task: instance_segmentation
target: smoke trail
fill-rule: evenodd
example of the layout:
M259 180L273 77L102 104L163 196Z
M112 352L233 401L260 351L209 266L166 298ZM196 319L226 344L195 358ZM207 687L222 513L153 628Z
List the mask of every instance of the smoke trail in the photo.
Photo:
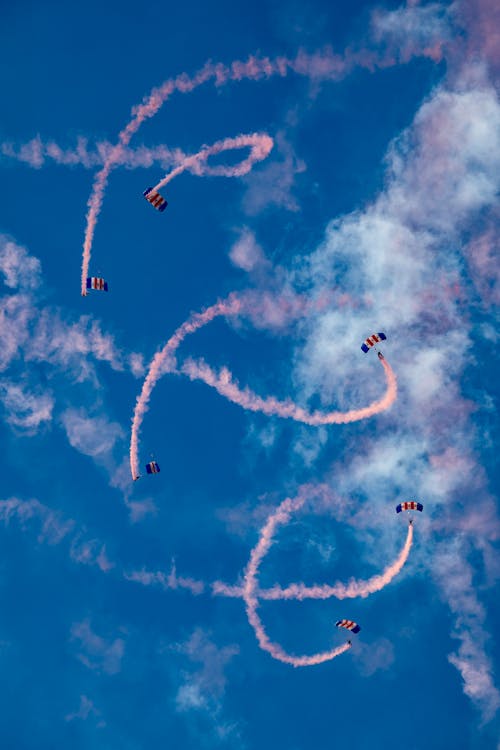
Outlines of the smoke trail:
M60 166L79 166L89 170L102 166L106 161L114 147L109 141L97 141L93 147L89 147L89 139L84 137L78 137L76 147L64 149L53 141L42 141L39 135L31 140L16 147L9 141L0 143L0 153L4 156L21 162L35 169L41 169L49 160ZM141 144L134 148L123 147L119 156L115 161L115 166L121 166L131 169L151 167L156 164L164 168L170 168L179 164L185 160L188 155L178 148L170 148L163 144L150 147Z
M290 71L318 82L328 80L340 80L355 67L362 67L372 71L376 68L384 68L396 64L398 58L386 50L376 53L365 50L354 52L348 49L343 56L335 55L331 49L309 55L300 51L294 59L283 57L271 58L250 56L246 62L234 61L229 66L208 62L192 78L185 73L166 81L159 88L154 88L141 104L132 108L132 118L118 135L118 142L110 151L102 168L96 173L87 205L88 209L83 247L81 286L82 295L86 296L86 282L95 230L100 212L109 176L114 166L120 163L122 150L128 146L133 135L137 132L144 121L153 117L174 92L187 93L192 91L212 79L217 87L233 81L268 79L274 76L285 77ZM408 62L412 55L421 55L436 59L436 53L424 48L412 50L404 61Z
M264 398L259 396L248 388L241 389L226 367L217 372L204 362L189 359L181 366L181 372L185 374L192 380L201 380L231 401L250 411L261 412L267 415L289 418L302 423L315 426L333 424L344 424L364 419L373 416L386 410L393 404L397 396L397 382L395 374L387 360L379 360L384 368L387 385L386 391L382 398L365 407L344 412L333 411L325 413L318 411L310 413L290 400L281 401L272 396Z
M334 597L339 599L354 598L360 597L365 598L371 594L381 590L392 581L395 576L401 571L408 558L413 543L413 525L409 523L407 536L404 546L395 561L388 566L383 572L365 581L357 581L353 579L346 584L338 582L332 586L328 585L319 585L307 586L302 583L295 583L283 588L279 586L274 586L269 589L258 591L259 599L272 600L286 600L295 599L301 601L307 599L315 599L322 600Z
M241 390L226 367L217 373L204 363L188 360L182 365L179 371L188 376L191 380L198 379L213 387L222 395L245 409L270 415L274 415L315 426L329 424L343 424L360 420L373 416L386 410L393 404L397 396L397 379L387 360L380 360L385 372L387 385L385 395L380 399L365 407L344 412L333 411L325 413L317 411L310 413L290 400L280 401L274 397L262 398L247 388ZM235 315L244 312L243 300L232 294L224 301L219 302L200 313L194 313L186 322L182 324L159 352L154 356L140 394L137 399L132 422L130 449L130 461L131 473L134 480L139 477L138 440L141 425L153 390L158 380L165 373L177 370L174 355L178 347L187 335L194 332L219 316ZM251 312L255 316L255 306Z
M140 429L144 416L147 411L150 398L153 390L160 377L166 372L175 368L174 354L179 345L187 335L194 332L218 316L223 315L233 315L239 312L241 303L234 295L230 295L227 300L215 304L200 313L195 313L178 328L162 349L154 356L144 383L136 402L132 423L130 447L130 466L133 479L139 478L138 443Z
M293 584L285 588L276 586L267 590L260 590L258 586L258 575L260 566L272 543L278 526L287 524L291 515L301 509L307 498L307 486L295 499L287 498L279 506L276 511L269 516L261 532L258 543L251 552L241 587L228 586L221 582L215 582L212 587L213 593L233 597L239 595L243 597L249 622L253 628L260 647L276 659L295 666L308 666L322 663L332 659L344 652L351 646L348 644L309 656L297 656L288 654L277 644L270 641L257 611L260 599L274 600L295 599L325 599L333 596L341 599L367 596L385 587L400 571L408 558L413 538L413 525L409 525L406 542L396 561L386 568L384 572L364 582L351 580L347 585L338 583L333 586L316 586L308 587L303 584Z
M158 585L164 590L186 590L195 596L203 593L205 588L204 582L185 576L179 576L177 572L175 561L173 559L170 573L167 575L161 571L153 572L142 569L140 570L124 571L123 576L125 580L140 583L145 586Z
M297 511L303 504L306 497L300 495L294 499L286 498L274 513L270 515L261 532L258 543L251 552L249 561L243 578L242 595L245 602L248 619L254 630L259 646L277 660L297 667L317 665L335 658L349 649L351 644L345 643L328 651L322 652L308 656L298 656L289 654L278 644L271 641L267 634L257 611L259 606L258 587L258 574L260 565L271 545L277 526L286 524L289 520L291 513Z
M183 172L187 170L199 176L218 176L233 177L242 176L248 173L256 162L261 161L268 156L274 145L273 139L266 134L253 133L249 135L240 135L233 138L227 138L217 142L210 146L205 146L196 154L188 156L174 169L161 180L153 189L159 190ZM251 150L248 157L239 163L232 166L223 165L211 167L206 163L209 157L221 154L225 151L243 148L249 146Z

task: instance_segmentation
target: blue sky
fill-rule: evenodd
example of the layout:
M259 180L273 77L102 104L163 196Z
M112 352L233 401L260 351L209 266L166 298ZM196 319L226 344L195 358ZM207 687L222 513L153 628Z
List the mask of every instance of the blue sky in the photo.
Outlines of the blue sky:
M500 747L498 652L498 421L498 244L500 133L498 11L490 0L460 0L455 3L273 2L149 4L107 2L73 6L58 1L2 7L0 164L5 187L0 218L2 492L0 498L0 731L5 747L16 749L136 750L148 747L325 750L335 745L363 749L496 750ZM312 655L342 645L347 638L333 626L343 616L361 623L351 651L316 666L293 668L260 648L241 597L214 596L213 582L240 586L265 524L284 500L302 491L308 502L279 527L259 569L259 586L366 581L395 561L405 541L408 521L393 512L400 501L417 497L424 505L407 563L387 586L366 598L259 602L258 611L268 636L290 655ZM79 295L87 203L101 159L150 89L184 73L191 79L209 61L227 66L250 57L290 60L286 75L259 75L174 93L154 117L144 122L109 178L92 248L90 271L107 279L110 292ZM384 353L397 377L398 395L391 407L362 421L316 427L242 408L180 370L189 358L229 370L242 389L325 412L359 409L383 396L385 375L373 351L364 356L359 345L369 333L387 332ZM163 189L170 206L159 215L142 199L142 191L203 146L255 132L273 138L273 150L242 177L227 178L184 172ZM140 482L132 482L128 463L131 418L152 358L187 318L233 293L244 301L240 316L219 317L185 339L177 350L177 372L165 373L154 389L139 433ZM214 156L209 165L236 165L249 154L247 148ZM147 477L144 468L153 453L161 474Z

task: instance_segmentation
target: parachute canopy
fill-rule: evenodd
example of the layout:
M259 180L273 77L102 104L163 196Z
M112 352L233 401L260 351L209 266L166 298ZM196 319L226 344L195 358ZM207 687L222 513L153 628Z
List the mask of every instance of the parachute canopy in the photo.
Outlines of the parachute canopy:
M366 353L370 350L373 346L381 341L386 340L386 335L382 332L378 332L380 333L375 333L368 337L365 341L361 346L362 351Z
M423 506L420 502L414 501L406 501L401 503L396 506L396 512L399 513L403 511L416 510L422 512L423 510Z
M155 474L160 472L160 468L157 462L156 461L152 461L147 464L146 465L146 470L148 474Z
M359 633L361 628L358 624L350 620L343 619L336 622L336 627L341 627L349 630L354 633Z
M163 212L166 208L168 204L165 198L162 197L158 191L151 187L146 189L143 194L146 200L151 203L151 205L160 212Z
M108 292L108 284L103 278L97 277L90 277L86 279L86 288L91 289L104 291Z

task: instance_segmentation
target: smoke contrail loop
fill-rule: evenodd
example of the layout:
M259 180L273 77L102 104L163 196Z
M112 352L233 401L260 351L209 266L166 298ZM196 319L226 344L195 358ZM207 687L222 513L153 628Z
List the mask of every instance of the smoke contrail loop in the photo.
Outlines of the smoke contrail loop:
M248 135L240 135L234 138L227 138L205 147L195 154L188 156L159 182L154 186L154 190L159 190L168 184L176 177L186 170L200 176L215 176L236 177L245 175L250 171L255 163L264 159L268 156L274 144L273 139L266 134L255 133ZM239 163L231 166L218 165L211 167L206 163L209 157L217 155L229 150L239 149L249 146L251 150L248 157Z
M272 642L266 632L257 610L259 606L258 589L258 573L261 562L269 550L277 526L287 524L291 513L299 509L306 499L300 495L294 499L288 498L282 502L276 511L270 515L262 530L257 545L252 549L247 567L243 578L242 593L249 622L254 630L259 646L277 660L298 667L311 666L332 660L351 648L350 643L345 643L330 650L310 655L299 656L287 653L280 645Z
M110 149L103 166L95 175L90 196L87 203L88 210L87 214L83 250L81 280L81 293L86 297L86 283L94 235L109 176L114 166L120 163L122 150L128 146L133 136L140 128L143 122L153 117L174 92L189 93L210 80L218 87L233 81L267 79L275 76L286 77L289 71L316 81L339 80L357 66L370 70L388 67L397 63L398 58L386 50L381 52L347 50L343 56L335 55L332 50L328 49L310 54L300 51L295 58L278 57L274 58L250 56L246 62L236 61L227 66L223 64L208 62L192 77L184 73L167 80L143 99L142 103L132 108L132 118L118 135L118 143ZM436 60L436 51L425 49L415 51L409 57L420 55Z

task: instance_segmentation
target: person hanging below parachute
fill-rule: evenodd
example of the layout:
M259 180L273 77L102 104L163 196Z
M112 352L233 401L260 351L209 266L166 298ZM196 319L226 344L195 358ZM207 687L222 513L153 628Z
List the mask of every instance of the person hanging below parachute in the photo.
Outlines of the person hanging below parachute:
M145 198L154 208L160 212L163 212L166 208L168 204L167 200L156 190L151 187L142 192Z
M108 292L108 283L101 277L88 277L86 280L86 289L88 290L92 289L95 290ZM86 294L82 293L82 296L87 296L88 291L84 293Z
M419 502L415 501L406 501L401 503L396 506L396 513L400 513L403 511L416 511L423 512L423 504ZM410 518L409 522L411 526L414 519Z
M380 332L373 334L366 339L361 346L361 350L365 353L369 352L369 350L381 341L385 341L387 338L385 333ZM376 348L377 354L379 359L384 359L384 355Z

